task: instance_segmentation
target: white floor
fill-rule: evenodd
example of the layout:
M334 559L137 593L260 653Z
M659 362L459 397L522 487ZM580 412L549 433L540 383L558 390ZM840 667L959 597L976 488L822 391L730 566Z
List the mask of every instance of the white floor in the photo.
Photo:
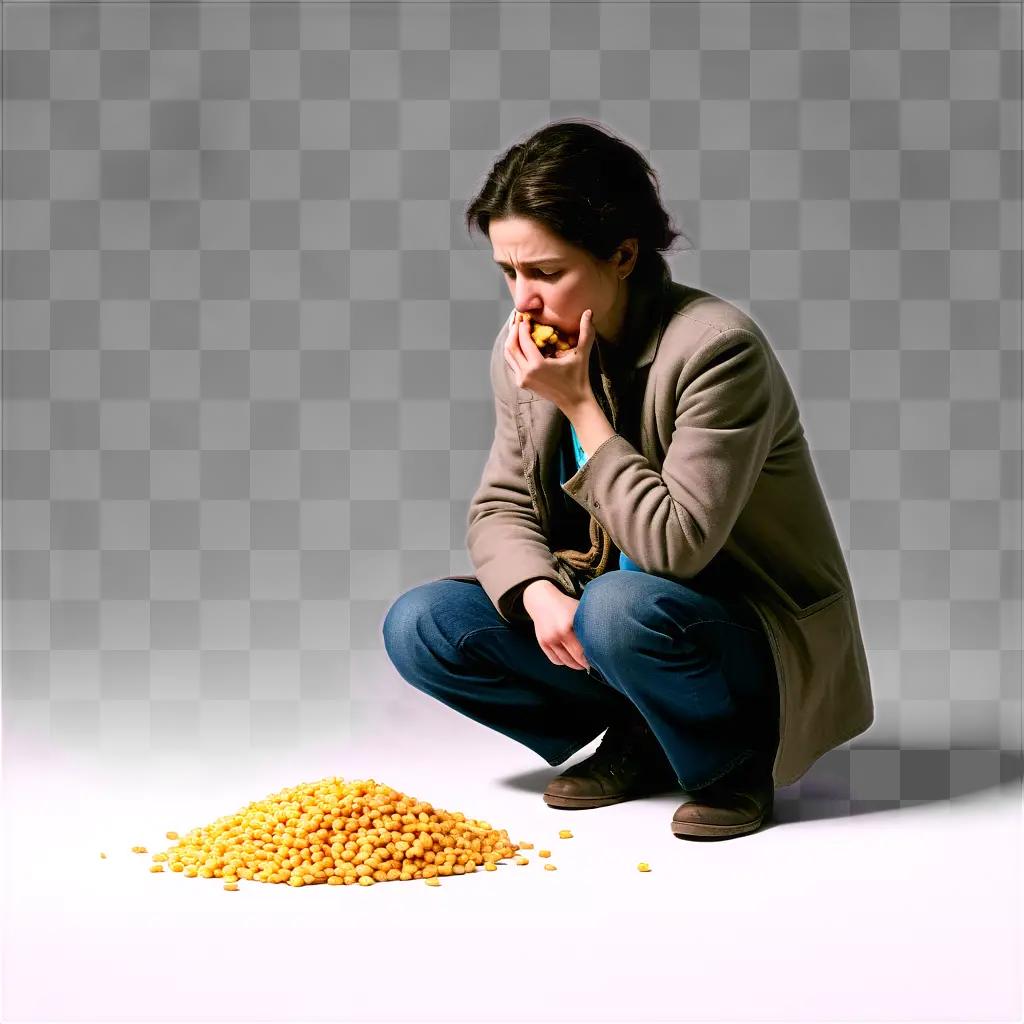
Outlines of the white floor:
M3 1021L756 1021L1021 1021L1021 806L1019 785L892 811L804 819L782 800L779 821L751 836L715 843L681 842L668 831L675 795L582 812L553 811L539 797L551 770L526 749L467 722L453 727L442 743L401 730L401 740L338 744L204 767L188 755L99 763L56 751L7 746L4 759ZM225 892L220 881L150 873L151 854L170 845L163 833L206 824L278 789L332 775L375 779L449 810L460 810L553 852L554 873L532 851L529 864L445 879L437 889L421 882L296 888L241 881L238 893Z

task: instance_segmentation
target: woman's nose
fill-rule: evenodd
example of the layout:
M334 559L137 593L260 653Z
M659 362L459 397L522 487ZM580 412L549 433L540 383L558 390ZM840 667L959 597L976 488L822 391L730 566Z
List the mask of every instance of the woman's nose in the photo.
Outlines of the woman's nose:
M517 309L521 312L530 312L534 307L534 294L529 283L521 283L517 281L515 287L515 304Z

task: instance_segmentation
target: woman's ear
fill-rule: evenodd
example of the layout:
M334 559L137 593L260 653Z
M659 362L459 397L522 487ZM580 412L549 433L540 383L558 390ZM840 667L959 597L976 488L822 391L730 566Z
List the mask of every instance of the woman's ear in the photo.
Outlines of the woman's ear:
M618 261L617 274L620 279L625 279L634 269L638 256L638 238L628 238L621 243L615 255Z

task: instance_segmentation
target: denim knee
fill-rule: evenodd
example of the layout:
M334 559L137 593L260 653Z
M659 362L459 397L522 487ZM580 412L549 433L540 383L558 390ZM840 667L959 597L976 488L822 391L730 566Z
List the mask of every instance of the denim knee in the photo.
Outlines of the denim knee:
M404 654L408 652L410 639L419 637L421 630L417 627L422 617L430 612L430 603L421 586L417 586L399 596L392 604L385 615L382 625L382 637L385 649L391 661L397 665Z
M612 627L622 623L623 611L636 605L627 592L636 581L638 574L632 571L612 570L587 583L582 593L573 621L573 630L585 650L592 650L599 637L603 643L612 647L628 647L630 643L630 630Z

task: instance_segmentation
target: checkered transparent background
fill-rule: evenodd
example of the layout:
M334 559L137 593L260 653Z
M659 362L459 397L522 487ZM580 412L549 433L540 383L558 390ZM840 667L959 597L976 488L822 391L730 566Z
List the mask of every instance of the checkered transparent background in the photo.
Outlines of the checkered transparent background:
M417 700L384 654L379 628L389 604L411 585L472 568L464 548L466 515L494 430L487 368L493 336L510 303L485 239L464 231L463 209L498 153L552 117L595 117L640 148L658 171L666 204L695 247L669 255L675 278L726 296L761 322L790 378L852 575L872 670L878 717L866 743L882 751L858 777L859 796L886 801L969 784L962 773L998 775L1021 740L1021 7L1015 3L36 3L3 3L3 706L5 730L87 752L299 748L309 737L378 727Z

